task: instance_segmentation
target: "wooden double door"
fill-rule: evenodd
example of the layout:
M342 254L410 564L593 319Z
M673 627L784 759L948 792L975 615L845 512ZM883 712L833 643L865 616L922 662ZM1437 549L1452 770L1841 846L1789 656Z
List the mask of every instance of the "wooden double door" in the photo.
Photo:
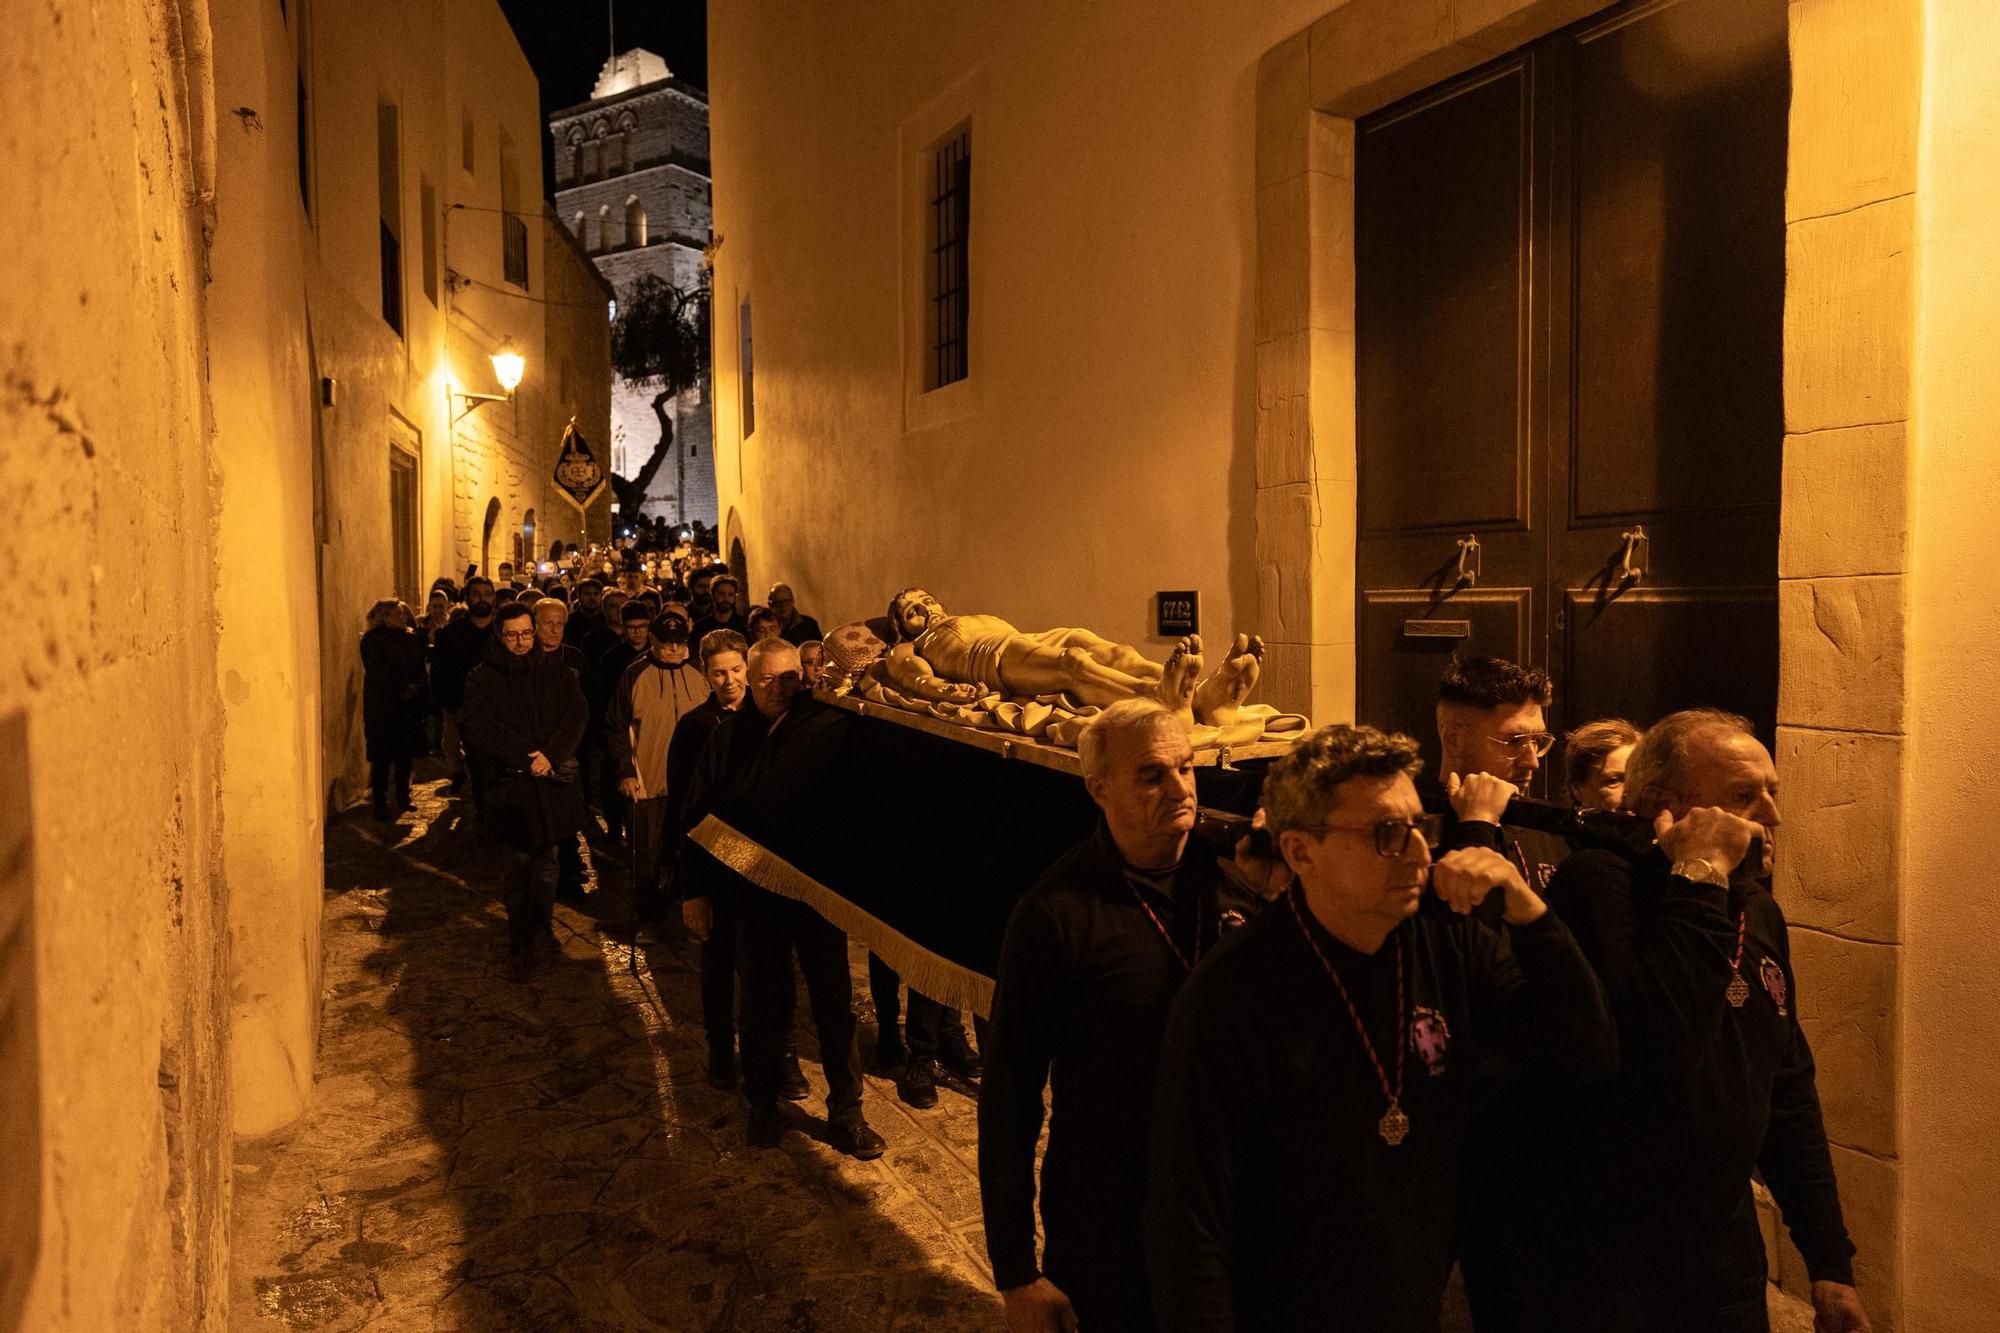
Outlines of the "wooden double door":
M1556 679L1555 727L1615 714L1644 725L1673 709L1705 703L1747 714L1769 738L1775 716L1788 62L1785 0L1652 0L1618 6L1360 121L1356 134L1358 718L1422 737L1435 764L1435 686L1451 652L1464 649L1546 666Z

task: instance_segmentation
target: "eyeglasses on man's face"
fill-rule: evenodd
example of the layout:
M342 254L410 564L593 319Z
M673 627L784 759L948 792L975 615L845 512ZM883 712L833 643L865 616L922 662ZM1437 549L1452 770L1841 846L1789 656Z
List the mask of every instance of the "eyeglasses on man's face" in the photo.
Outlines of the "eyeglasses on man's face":
M1538 757L1545 756L1553 746L1556 737L1550 732L1517 732L1508 734L1488 734L1490 739L1512 754L1523 755L1531 752Z
M1441 841L1443 821L1441 815L1425 814L1415 819L1386 819L1370 825L1323 825L1312 831L1320 835L1332 833L1372 834L1376 854L1383 857L1401 856L1408 847L1412 833L1421 833L1427 848L1437 847Z
M512 642L532 641L537 635L533 629L516 631L502 631L499 636L503 641Z

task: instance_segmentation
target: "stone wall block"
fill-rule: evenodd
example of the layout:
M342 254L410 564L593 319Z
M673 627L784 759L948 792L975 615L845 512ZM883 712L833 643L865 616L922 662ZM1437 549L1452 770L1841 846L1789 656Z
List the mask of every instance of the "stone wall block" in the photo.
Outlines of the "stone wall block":
M1257 415L1256 458L1257 486L1267 488L1310 481L1313 462L1309 402L1304 394L1283 398L1268 408L1260 408Z
M1305 332L1297 332L1258 344L1256 350L1258 409L1263 410L1274 408L1284 399L1303 396L1310 390L1310 340Z
M1353 181L1355 166L1355 132L1353 119L1308 110L1308 168L1313 173L1348 182Z
M1312 487L1303 483L1260 489L1256 497L1256 555L1259 580L1259 631L1269 638L1292 642L1310 642L1311 591L1315 537Z
M1858 1251L1854 1261L1856 1285L1876 1333L1895 1333L1900 1302L1899 1257L1903 1238L1898 1213L1902 1165L1835 1145L1831 1154L1839 1186L1845 1222ZM1785 1291L1804 1297L1809 1296L1810 1284L1803 1259L1787 1237L1780 1237L1780 1260L1774 1274Z
M1903 730L1905 589L1902 576L1782 580L1779 587L1780 640L1786 647L1779 660L1779 721L1792 726L1895 733Z
M1908 414L1913 258L1913 203L1907 195L1832 216L1793 223L1787 229L1784 384L1786 428L1793 433L1903 420Z
M1892 423L1790 436L1785 442L1779 572L1786 578L1904 572L1907 554L1910 456L1904 423Z
M1309 218L1308 243L1310 250L1310 328L1350 332L1355 328L1354 208L1352 180L1315 173L1307 178Z
M1257 182L1260 186L1289 180L1308 170L1309 99L1308 44L1303 31L1265 53L1258 65L1256 89L1257 138L1256 143Z
M1311 271L1309 206L1306 176L1301 175L1290 180L1259 187L1257 209L1258 260L1257 342L1263 342L1308 328Z
M1316 666L1311 646L1307 644L1277 641L1271 638L1268 622L1260 621L1260 627L1266 636L1266 647L1262 670L1255 699L1283 710L1310 714L1313 687Z
M1823 216L1911 192L1914 187L1921 84L1922 20L1918 0L1793 0L1789 7L1792 86L1786 210L1788 221ZM1841 127L1837 135L1825 132L1829 124Z
M1904 742L1900 737L1780 727L1776 758L1783 791L1781 802L1785 822L1779 834L1775 890L1790 922L1853 937L1884 942L1901 942L1899 891L1902 875L1900 828Z
M1355 679L1355 657L1352 643L1314 644L1310 651L1313 672L1309 702L1305 712L1315 727L1332 723L1351 723L1354 719Z
M1453 38L1461 44L1495 55L1504 54L1604 7L1601 0L1451 0Z
M1322 511L1353 510L1353 488L1357 473L1355 449L1356 403L1354 368L1354 335L1349 331L1315 329L1310 333L1310 406L1314 480L1320 484L1343 483L1335 492L1322 494Z
M1881 1157L1897 1155L1898 1024L1896 1018L1898 946L1854 941L1812 930L1792 929L1791 952L1799 994L1795 997L1800 1022L1810 1042L1818 1070L1818 1084L1829 1140ZM1746 954L1745 971L1754 976L1753 962Z
M1484 53L1453 43L1452 0L1397 0L1393 3L1349 3L1318 20L1309 31L1312 104L1317 108L1345 116L1357 116L1485 60Z

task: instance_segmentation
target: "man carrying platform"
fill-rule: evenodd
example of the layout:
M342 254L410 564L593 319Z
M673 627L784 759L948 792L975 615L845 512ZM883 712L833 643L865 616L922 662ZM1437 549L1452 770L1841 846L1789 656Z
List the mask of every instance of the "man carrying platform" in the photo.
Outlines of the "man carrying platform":
M782 1091L785 1049L797 1002L792 963L794 949L804 977L826 1077L829 1138L837 1149L864 1160L881 1156L885 1142L865 1121L846 935L805 904L768 891L725 869L687 841L679 873L691 883L683 911L698 937L707 935L716 887L728 893L735 911L742 976L742 1082L750 1108L747 1138L754 1147L776 1147L785 1129L776 1107ZM691 781L681 816L682 833L690 832L710 813L780 856L812 826L822 786L847 740L854 717L803 693L797 649L780 638L750 646L746 659L750 703L727 717L710 737Z
M1151 1327L1139 1221L1146 1171L1148 1105L1167 1008L1196 962L1217 943L1225 911L1249 915L1256 897L1231 881L1213 856L1188 845L1197 810L1189 725L1156 698L1114 702L1083 731L1078 749L1087 788L1104 817L1096 833L1049 869L1018 903L1009 919L998 968L979 1109L979 1168L988 1252L1012 1330L1130 1330ZM1040 1182L1045 1251L1037 1264L1034 1231L1036 1143L1042 1127L1044 1088L1051 1090L1049 1139ZM1278 868L1245 859L1243 867L1258 883Z
M1615 1069L1616 1044L1600 987L1574 940L1507 858L1487 848L1461 848L1432 865L1429 843L1441 820L1424 812L1411 778L1419 766L1415 741L1369 728L1326 726L1272 766L1262 791L1263 812L1299 885L1228 941L1179 993L1161 1057L1144 1233L1155 1311L1163 1329L1435 1331L1456 1242L1458 1177L1478 1074L1504 1059L1579 1081L1603 1080ZM1496 931L1471 914L1489 895L1501 896L1503 925Z

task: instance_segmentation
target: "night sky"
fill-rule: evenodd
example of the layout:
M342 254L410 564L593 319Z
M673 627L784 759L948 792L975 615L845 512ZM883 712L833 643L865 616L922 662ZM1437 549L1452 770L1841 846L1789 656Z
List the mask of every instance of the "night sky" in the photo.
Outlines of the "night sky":
M552 110L585 101L611 51L606 0L499 0L540 82L543 124ZM706 89L706 0L608 0L615 5L616 40L621 51L641 46L662 56L676 78ZM552 164L545 150L545 193L552 193Z

